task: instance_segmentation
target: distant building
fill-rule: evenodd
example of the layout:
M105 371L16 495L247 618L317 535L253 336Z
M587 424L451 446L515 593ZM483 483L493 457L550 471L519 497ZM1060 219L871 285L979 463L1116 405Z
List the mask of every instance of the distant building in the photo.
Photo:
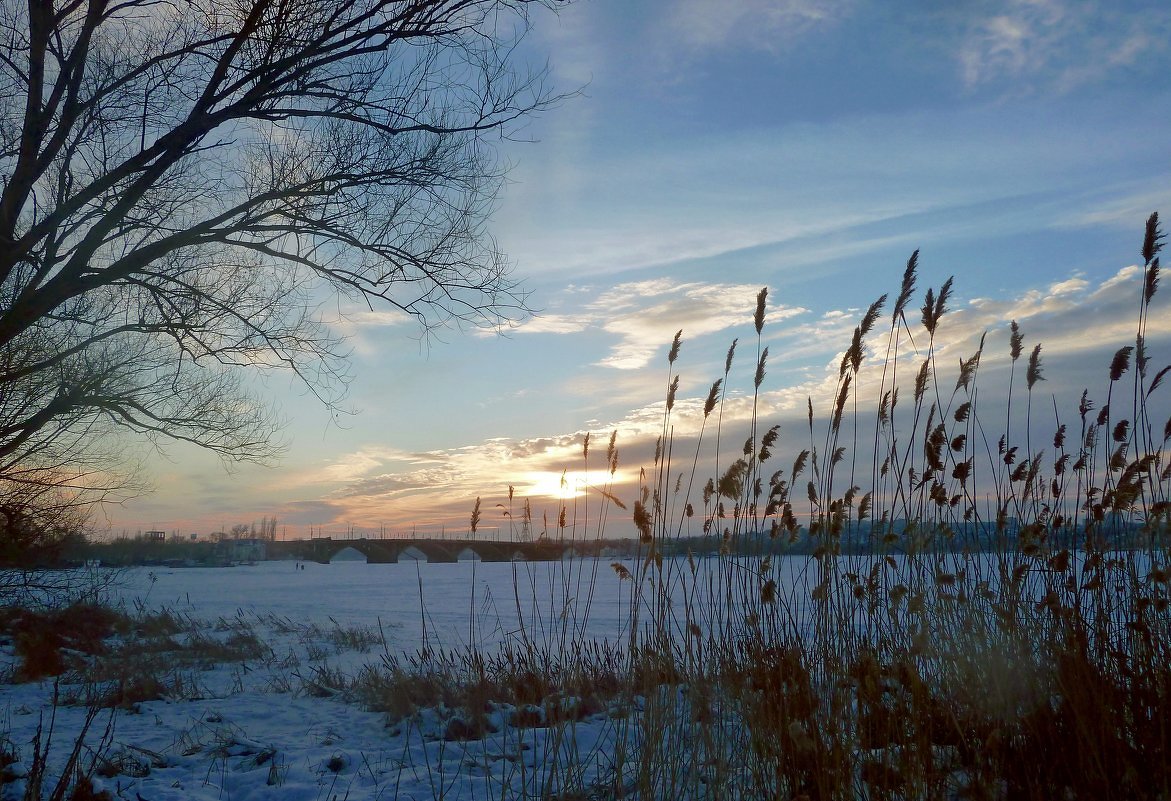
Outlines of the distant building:
M144 533L145 540L149 542L164 542L166 538L166 532L161 530L151 530Z

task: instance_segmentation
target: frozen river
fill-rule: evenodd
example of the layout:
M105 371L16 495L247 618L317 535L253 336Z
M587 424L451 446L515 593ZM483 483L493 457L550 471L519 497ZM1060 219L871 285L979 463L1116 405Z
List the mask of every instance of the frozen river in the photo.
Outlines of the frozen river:
M424 627L431 647L460 647L474 637L480 646L494 646L521 633L522 623L532 639L552 642L566 626L589 638L615 641L626 634L631 582L621 582L607 560L582 559L569 562L497 563L478 562L373 564L340 561L328 564L275 561L225 568L133 568L125 571L116 593L129 606L140 604L153 609L166 607L203 619L249 615L275 615L304 624L382 627L391 650L413 651L423 645Z
M225 568L134 568L123 571L116 593L127 606L164 607L205 620L238 615L287 618L298 624L381 627L390 650L411 653L423 647L458 649L472 642L483 650L527 636L532 642L557 648L576 641L597 640L623 645L629 642L633 581L620 579L608 557L545 562L486 562L369 564L349 561L323 563L276 561ZM702 629L720 626L712 617L734 605L726 595L730 579L751 595L765 578L755 572L760 562L721 559L687 560L664 561L664 577L672 617L679 617L686 607ZM997 584L996 558L990 555L926 557L912 564L907 558L839 557L839 591L849 593L843 576L865 577L877 566L890 581L907 581L918 573L920 587L938 573L967 574L970 590L981 576L989 587ZM816 582L813 559L796 555L774 559L770 572L777 599L791 625L805 631L812 617L810 597ZM1029 595L1042 592L1045 573L1029 570ZM868 615L858 605L852 612L853 624L867 626ZM653 595L653 580L643 582L642 591ZM622 567L637 573L634 561L622 562ZM642 619L648 617L644 598Z

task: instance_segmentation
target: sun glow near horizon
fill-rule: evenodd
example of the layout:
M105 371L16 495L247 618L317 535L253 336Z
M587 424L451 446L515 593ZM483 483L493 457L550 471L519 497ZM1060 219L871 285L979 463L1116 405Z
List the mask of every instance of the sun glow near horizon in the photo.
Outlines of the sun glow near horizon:
M632 485L637 481L637 472L620 469L612 474L609 470L593 470L535 471L526 473L515 489L519 497L546 498L565 501L586 496L592 491L610 493L617 487Z
M588 515L592 526L612 497L633 508L642 467L652 470L659 436L672 479L697 462L697 485L663 498L701 506L699 477L719 476L752 431L751 416L783 427L768 473L810 446L806 408L832 409L843 355L867 303L894 289L911 252L922 249L920 286L908 315L927 290L956 275L952 306L930 346L950 370L975 352L987 332L981 405L987 419L1008 401L1010 320L1044 348L1048 381L1037 390L1041 406L1100 385L1114 348L1134 343L1133 311L1143 278L1136 261L1143 220L1152 212L1171 213L1171 81L1171 11L1143 3L998 0L933 9L819 0L808 5L836 9L816 20L769 14L754 0L716 14L708 3L653 0L649 3L567 3L553 19L535 15L529 54L561 91L588 84L589 91L532 120L521 141L500 143L501 166L513 165L487 226L539 312L510 329L423 338L390 307L322 309L323 320L353 348L345 402L335 410L277 371L257 378L253 388L288 420L286 452L271 464L224 465L192 444L141 449L144 474L155 490L101 509L94 524L113 533L152 530L209 533L275 515L291 534L407 533L434 536L466 531L474 500L482 497L481 531L557 522L562 508ZM886 334L875 333L852 389L862 406L879 406ZM759 396L753 395L752 302L762 285L770 289L759 349L770 348ZM672 334L682 329L681 381L665 432L663 375ZM1154 314L1144 344L1161 359L1171 345L1171 316ZM614 536L634 535L630 511L616 510L603 525ZM603 455L610 432L618 431L621 468L611 475ZM721 416L705 420L705 395L721 379ZM734 337L742 344L728 376L725 356ZM584 432L595 432L588 458L582 451Z

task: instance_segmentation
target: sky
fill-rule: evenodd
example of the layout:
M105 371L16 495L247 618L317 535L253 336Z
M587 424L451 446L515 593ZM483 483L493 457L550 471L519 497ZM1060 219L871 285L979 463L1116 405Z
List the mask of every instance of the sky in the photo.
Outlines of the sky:
M227 465L193 447L142 451L152 490L96 512L93 527L109 535L150 529L205 534L276 516L279 536L466 533L476 497L482 500L480 537L509 531L503 507L530 499L539 528L565 504L600 502L599 485L631 503L660 433L672 337L683 329L674 432L682 451L734 337L740 339L725 414L729 442L742 443L758 343L751 319L759 290L769 287L763 345L771 352L758 406L762 421L782 424L781 451L798 451L807 397L823 409L858 317L881 293L896 294L908 256L920 249L919 294L955 276L955 292L938 341L942 363L955 364L987 333L988 392L1007 371L1008 322L1017 319L1029 344L1044 342L1046 393L1062 403L1085 387L1103 388L1110 353L1133 337L1144 221L1153 210L1171 218L1171 6L1163 2L1016 0L886 3L879 0L580 0L555 13L537 8L519 57L542 64L558 91L578 91L498 145L511 168L489 228L526 286L534 314L506 332L448 330L428 339L393 314L355 314L343 326L353 355L347 414L334 414L286 375L265 375L259 389L281 409L285 452L269 465ZM1171 319L1168 292L1156 297L1149 333L1155 362L1171 361ZM606 444L615 430L620 463L611 481L605 462ZM605 531L620 537L630 533L628 513L615 511ZM1161 421L1171 404L1164 394L1154 416ZM581 445L587 431L593 438L588 463Z

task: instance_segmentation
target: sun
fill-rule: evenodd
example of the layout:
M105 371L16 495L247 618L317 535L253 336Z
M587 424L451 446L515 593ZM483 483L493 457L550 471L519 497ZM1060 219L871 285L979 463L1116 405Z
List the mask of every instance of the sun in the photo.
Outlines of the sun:
M527 483L518 487L518 495L532 497L537 496L565 500L583 496L588 492L591 487L601 488L613 483L622 483L619 475L612 476L608 470L595 470L577 471L571 470L563 472L537 471L528 473L523 480Z

